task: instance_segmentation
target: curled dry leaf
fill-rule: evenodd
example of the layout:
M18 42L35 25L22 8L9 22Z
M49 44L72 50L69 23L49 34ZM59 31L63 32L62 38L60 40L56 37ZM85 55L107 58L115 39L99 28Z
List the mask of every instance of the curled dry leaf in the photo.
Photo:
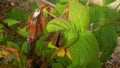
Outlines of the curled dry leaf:
M65 49L64 48L60 48L56 50L56 52L57 56L62 57L66 56L65 55Z
M29 38L33 38L31 39L35 38L37 30L37 21L36 12L35 12L28 17L27 27L27 31L29 31Z
M40 8L40 13L38 21L38 31L42 34L40 35L44 35L44 28L46 24L46 20L43 14L44 12L43 13L44 9L48 6L46 5L41 5Z

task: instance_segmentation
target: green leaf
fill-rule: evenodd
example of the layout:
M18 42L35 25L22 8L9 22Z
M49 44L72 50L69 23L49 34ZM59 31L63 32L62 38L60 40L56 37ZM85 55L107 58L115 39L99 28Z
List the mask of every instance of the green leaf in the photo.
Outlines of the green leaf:
M38 40L36 44L35 51L37 53L39 53L41 49L45 44L45 43L42 39L42 38Z
M117 45L117 36L116 32L115 27L114 25L108 25L110 26L106 26L95 32L94 33L99 43L99 46L102 53L101 57L101 61L104 62L106 62L113 52Z
M13 8L13 9L4 15L8 16L10 18L17 20L27 20L28 16L28 13L24 12L23 11L22 9L18 8Z
M85 4L86 4L88 0L78 0L80 3Z
M2 31L3 30L0 30L0 40L1 42L3 38Z
M2 41L3 37L1 33L0 34L0 41Z
M20 50L20 46L19 48L18 44L15 43L10 41L7 41L7 45L18 50Z
M58 4L59 3L63 4L68 2L68 0L58 0Z
M53 19L53 20L49 22L46 26L46 30L49 32L55 32L59 30L62 32L62 35L65 42L65 44L64 42L65 46L69 46L70 45L75 41L76 41L76 40L78 37L78 33L76 29L75 24L67 21L63 19Z
M38 8L38 6L36 2L33 2L29 3L30 6L33 11L37 8Z
M106 5L111 3L115 1L116 0L103 0L103 4Z
M68 26L70 26L68 21L67 21L63 19L54 19L50 21L46 26L46 30L49 32L55 32L59 30L65 31L63 30L68 29L71 28Z
M29 15L31 14L27 13L23 13L21 17L22 17L23 20L27 20Z
M62 4L58 3L57 2L56 7L54 11L55 14L62 14L65 8L66 8L66 4Z
M78 38L78 31L77 31L73 29L68 29L70 30L66 30L63 34L64 43L65 47L66 47L73 44Z
M52 3L56 4L59 0L46 0Z
M63 66L61 64L57 63L53 63L52 66L52 68L63 68Z
M77 41L70 47L70 49L72 60L72 65L74 66L78 65L76 66L80 65L78 66L82 68L100 68L100 64L98 58L98 54L99 50L98 43L93 34L90 32L86 30L87 31L81 32L79 32L79 37ZM89 66L92 64L92 66L90 67Z
M57 49L57 47L50 42L48 44L48 48L55 49Z
M56 56L56 59L55 59L57 63L59 63L63 66L67 66L65 68L69 65L71 65L71 61L67 56L63 57L60 57Z
M28 32L26 32L26 26L18 30L18 33L26 37L28 36Z
M27 53L28 51L28 47L27 42L24 42L21 48L23 52Z
M113 9L107 8L109 7L102 6L98 6L94 5L93 7L92 5L89 9L90 17L90 22L93 23L99 23L99 25L111 23L114 23L112 22L116 20L117 17L118 19L118 13Z
M21 21L16 21L15 19L9 18L7 19L5 19L4 22L6 23L10 26L11 26L20 22Z
M77 2L74 0L72 0L69 7L69 20L72 22L76 25L77 30L84 31L82 30L87 29L89 22L89 17L88 8L81 4L82 3Z

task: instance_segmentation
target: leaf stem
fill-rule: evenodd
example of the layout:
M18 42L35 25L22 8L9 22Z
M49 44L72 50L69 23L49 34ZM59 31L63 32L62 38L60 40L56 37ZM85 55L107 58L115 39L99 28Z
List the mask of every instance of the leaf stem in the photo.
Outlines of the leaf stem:
M55 18L58 18L56 16L46 11L43 11L46 13Z
M14 30L1 20L0 19L0 24L1 24L6 28L13 34L11 35L17 36L23 40L26 40L26 38L21 35Z

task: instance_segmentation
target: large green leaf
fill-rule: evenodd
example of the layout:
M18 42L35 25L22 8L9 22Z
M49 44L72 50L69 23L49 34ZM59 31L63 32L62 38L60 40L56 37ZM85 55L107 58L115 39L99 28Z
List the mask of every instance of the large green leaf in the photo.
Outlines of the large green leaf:
M114 25L108 25L110 26L106 26L95 32L94 33L100 45L99 44L100 48L100 49L102 53L101 58L102 63L103 62L108 61L106 60L110 57L114 50L117 45L117 36Z
M87 31L83 31L85 32L79 32L79 38L78 39L70 48L72 58L72 62L74 67L76 66L80 66L77 68L81 67L79 68L100 68L100 64L98 58L98 54L99 50L98 43L94 36L91 32Z
M87 7L86 7L80 3L75 1L76 0L72 0L69 7L69 20L73 22L74 23L75 23L77 30L79 30L84 31L82 30L87 29L89 22L89 15Z
M109 7L101 6L94 5L90 7L89 6L90 19L90 23L98 23L99 21L99 25L108 24L109 23L113 23L113 21L115 21L117 17L118 19L118 13L113 9L107 8Z
M75 24L62 19L55 19L51 21L46 25L46 30L49 32L55 32L59 30L62 32L63 38L65 42L64 44L67 46L71 45L74 41L75 42L78 37L78 33L75 27Z

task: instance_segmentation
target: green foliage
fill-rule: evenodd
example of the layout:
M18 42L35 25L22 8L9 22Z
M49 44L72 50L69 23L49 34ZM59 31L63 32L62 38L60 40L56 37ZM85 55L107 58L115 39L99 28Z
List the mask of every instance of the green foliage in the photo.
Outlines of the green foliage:
M83 6L82 4L77 2L74 0L72 0L69 8L69 17L70 21L74 23L76 26L77 30L84 31L82 30L87 29L89 22L89 15L87 7ZM76 14L77 14L77 15L76 16Z
M47 24L46 29L49 32L54 32L59 30L63 33L63 37L66 44L67 41L67 44L63 46L67 46L69 45L72 58L72 67L77 68L78 66L82 68L88 68L90 65L90 68L99 68L101 67L100 64L98 57L99 47L98 48L98 43L93 34L87 30L87 29L89 22L89 16L87 8L81 4L77 2L73 1L71 1L71 6L70 4L69 12L70 22L67 21L62 19L54 19ZM75 9L73 8L78 7ZM77 12L77 17L76 15ZM94 58L94 62L93 60Z
M106 5L115 1L116 0L103 0L103 4Z
M39 39L36 44L36 48L35 51L38 55L39 52L45 44L45 43L46 42L41 39Z
M79 2L85 5L86 4L88 0L78 0Z
M114 50L117 45L117 36L115 35L117 35L115 31L117 29L113 28L116 26L112 26L109 24L116 24L117 21L116 21L118 17L118 14L115 10L107 8L108 7L101 6L103 7L99 6L92 6L90 9L90 13L91 11L90 15L91 17L90 22L93 22L94 23L93 28L95 32L94 33L99 43L100 49L101 50L103 54L102 53L101 60L102 62L106 62L109 57L110 57ZM110 26L104 26L108 24Z
M46 0L52 3L56 4L59 0Z
M26 30L26 26L24 27L19 29L17 32L25 37L29 36L28 35L28 32Z
M10 41L7 41L7 45L18 50L20 50L19 46L17 46L19 45L15 43Z
M99 43L100 49L101 53L102 51L101 60L102 62L106 62L113 52L115 48L117 45L117 35L115 30L115 26L113 25L108 25L110 26L106 26L95 32L94 33Z
M27 46L27 42L24 42L21 48L22 50L20 51L24 51L22 52L27 53L28 52L27 49L28 51Z
M2 35L2 30L0 30L0 42L2 41L3 38L3 35ZM1 28L0 28L1 29Z
M53 48L57 49L57 47L50 42L48 44L48 48L55 49Z
M9 18L7 19L6 19L3 21L9 25L7 26L11 26L20 22L21 21L16 21L15 19Z
M63 66L59 63L53 63L52 66L52 68L63 68Z
M58 0L58 3L64 4L68 2L68 0Z
M64 42L65 47L70 45L74 43L78 37L78 34L76 30L75 24L67 21L63 19L54 19L50 21L46 26L46 30L49 32L55 32L59 30L63 33L62 36L63 34L63 38L65 42L65 44ZM52 29L51 30L51 28L52 28Z
M108 24L115 24L118 17L118 13L114 9L110 9L107 7L105 7L105 5L110 3L114 1L115 0L103 0L104 4L104 6L99 6L95 5L85 6L82 4L86 4L88 0L79 0L79 2L78 2L74 0L70 0L70 4L68 9L68 20L67 20L60 18L55 18L48 22L45 28L46 31L44 36L40 37L36 42L35 52L39 58L44 57L46 62L50 63L51 68L101 68L101 62L103 62L107 61L107 60L113 52L117 44L117 35L114 27L116 26ZM18 60L10 57L5 61L9 61L9 59L13 59L15 60L12 64L18 66L16 67L23 66L20 68L26 68L26 62L27 60L26 55L23 54L28 52L28 44L26 41L22 40L22 41L18 38L15 35L14 39L16 40L12 41L13 36L9 35L8 35L3 38L2 32L4 28L5 31L7 29L0 25L0 43L4 42L7 45L20 51L20 57L21 61ZM10 17L9 18L4 20L4 22L8 24L8 26L12 27L13 28L14 26L14 30L25 37L28 37L28 32L26 32L26 26L16 29L19 22L27 20L29 13L26 13L21 10L22 9L17 8L13 8L10 12L6 13L6 16ZM50 42L46 42L45 40L49 33L52 32L58 32L56 31L60 31L62 39L64 43L61 47L57 47ZM68 0L48 0L55 3L56 3L56 7L54 11L55 14L60 15L61 15L66 7ZM64 57L60 57L56 56L57 52L57 49L59 49L62 48L64 51L65 55ZM34 2L33 2L29 4L31 7L32 11L34 11L39 6ZM94 23L93 28L93 32L88 30L89 23ZM98 54L101 50L102 54L100 58L98 58ZM18 45L19 42L22 46L21 47L21 49ZM67 48L70 53L69 52L69 57L67 54ZM49 40L55 40L53 39L49 38L51 39ZM98 29L98 30L95 29L99 28ZM14 56L13 54L12 57Z
M33 12L37 7L38 9L38 6L36 2L33 2L29 3L29 4Z
M70 47L70 50L71 52L73 65L78 65L83 68L100 68L100 64L98 58L98 54L99 50L98 43L94 36L91 32L87 31L83 31L85 32L79 32L79 37L77 41ZM90 64L95 64L93 66L89 67L89 65L92 65Z
M62 4L58 3L57 2L56 7L54 11L55 14L62 14L66 6L66 4Z
M113 23L116 19L117 17L118 19L118 13L113 9L107 8L109 7L101 6L94 5L90 7L89 6L90 19L90 23L96 23L100 22L99 25L108 24L109 23Z
M29 13L26 13L21 10L23 9L17 8L13 8L12 10L7 13L6 12L6 16L8 16L10 18L17 20L27 20Z

